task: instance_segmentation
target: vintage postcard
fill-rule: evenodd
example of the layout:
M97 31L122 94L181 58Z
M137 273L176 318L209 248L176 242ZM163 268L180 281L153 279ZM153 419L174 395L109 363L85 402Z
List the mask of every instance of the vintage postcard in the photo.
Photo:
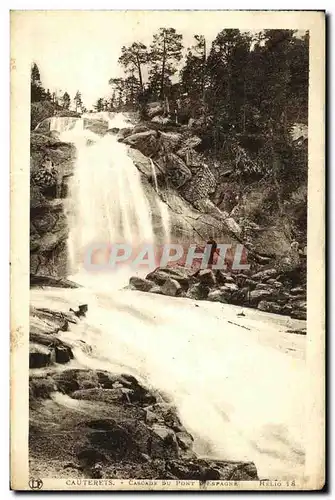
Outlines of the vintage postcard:
M321 490L325 483L325 293L324 288L325 164L325 13L321 11L51 11L11 11L11 487L15 490L260 490Z

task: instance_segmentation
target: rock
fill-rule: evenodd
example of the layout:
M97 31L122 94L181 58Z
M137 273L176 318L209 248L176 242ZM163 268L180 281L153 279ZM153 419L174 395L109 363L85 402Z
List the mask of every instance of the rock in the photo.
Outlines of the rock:
M130 394L132 389L120 388L109 389L97 388L88 388L86 389L78 390L73 392L70 396L74 399L86 400L91 401L99 401L110 404L110 403L114 404L116 402L130 403L129 393Z
M227 303L227 294L226 294L220 289L215 289L217 290L213 290L208 293L207 300L215 302L218 302ZM229 300L230 298L230 293L228 298Z
M181 290L181 286L177 280L170 278L168 278L162 286L161 289L162 294L165 295L172 296L176 296L180 294Z
M126 137L122 142L138 150L146 156L150 157L156 154L159 146L158 141L157 133L153 130L148 130L150 131L144 132L136 133Z
M278 271L276 269L272 268L273 269L269 269L262 271L261 271L251 276L251 279L257 281L261 282L265 281L270 278L272 278L278 275Z
M140 129L135 130L135 126L134 128L130 127L126 127L119 130L117 135L117 139L121 142L127 137L137 132L149 131L148 127L146 127L144 129L138 130Z
M232 283L236 282L235 281L235 278L228 273L220 269L219 269L215 271L216 279L219 284Z
M65 288L80 288L80 285L72 281L65 278L59 278L51 276L30 275L30 286L33 287L45 286Z
M267 283L258 283L255 288L257 290L265 290L269 289L269 284Z
M170 404L165 402L161 402L150 406L144 410L149 411L154 414L159 422L170 428L176 432L184 432L185 430L181 423L181 422L177 414L176 408Z
M144 123L140 123L136 125L135 125L133 129L132 128L132 133L139 133L148 131L151 129Z
M152 119L154 117L158 115L160 115L164 113L164 106L162 102L153 102L147 104L146 111L147 116Z
M174 151L178 146L181 140L182 136L180 133L176 132L160 132L160 141L164 149L169 152Z
M259 302L258 307L259 310L272 313L281 314L283 310L282 306L274 302L268 302L263 300Z
M307 310L307 302L305 296L303 300L294 300L292 303L293 306L299 309Z
M202 213L209 214L216 218L224 223L228 215L227 213L222 211L208 198L204 198L200 199L195 199L193 202L193 206Z
M277 289L282 289L284 285L282 285L284 284L276 280L274 280L271 284L271 286ZM270 281L266 282L269 283L269 282Z
M63 364L68 362L72 359L74 358L73 353L70 347L63 345L61 346L56 346L55 349L55 359L56 363L58 363Z
M247 278L245 281L245 285L251 290L255 289L256 285L257 285L257 281L253 280L254 279Z
M187 291L186 293L186 297L195 300L206 300L210 292L210 288L209 286L204 284L205 283L196 283L198 284L191 285Z
M47 399L50 397L51 393L56 391L56 387L51 377L29 377L29 399Z
M150 425L154 424L152 423L157 423L159 420L158 416L148 408L146 408L145 411L145 421Z
M227 290L234 291L235 291L239 290L238 286L234 283L228 282L226 282L223 288Z
M191 135L187 134L187 135L181 138L181 144L179 149L177 152L178 156L182 157L183 159L187 159L187 156L191 149L195 148L196 147L201 143L201 139L195 135Z
M214 286L216 283L216 279L214 273L211 269L201 269L197 275L197 277L201 283L205 284L203 285Z
M251 291L249 295L250 299L250 304L253 305L257 305L260 301L269 299L270 301L273 297L273 290L269 289L267 290L255 290Z
M159 166L160 170L164 172L166 177L171 185L176 189L181 188L185 183L191 179L192 175L190 170L183 161L177 155L172 152L164 152L157 157L156 162Z
M68 329L69 322L76 322L72 317L72 315L66 313L62 313L45 308L39 308L30 307L30 334L55 334L59 331L67 331Z
M242 232L242 229L232 217L227 217L224 221L225 224L229 230L233 233L238 236L240 236Z
M249 462L226 461L222 460L200 459L199 458L192 460L170 460L167 464L167 469L175 478L187 480L194 480L203 482L210 480L234 480L238 481L247 480L257 480L258 478L256 467L253 463Z
M295 309L293 310L292 310L290 314L291 318L296 319L303 320L307 320L307 312L303 310Z
M144 155L139 150L129 147L127 153L128 155L132 160L139 171L148 178L151 178L153 173L152 168L152 166L149 158Z
M155 116L155 117L151 119L152 122L164 125L171 123L172 123L170 118L168 117L159 116Z
M293 288L290 290L290 294L293 295L306 294L306 290L302 287L295 287L297 288Z
M230 283L220 287L219 289L211 291L208 295L208 300L216 302L229 303L233 300L234 292L239 291L239 290L236 284L234 284Z
M177 441L175 433L170 429L164 426L158 424L154 424L151 429L152 434L151 441L151 452L150 454L152 458L179 458L179 453Z
M159 285L163 285L168 278L176 280L182 287L187 289L189 284L192 280L192 276L193 272L188 268L180 266L176 266L172 267L165 267L157 268L153 271L149 273L146 277L147 280L153 281ZM193 278L193 282L195 281Z
M156 284L152 281L138 277L135 276L130 278L129 283L133 289L142 291L147 292L151 290L155 285Z
M30 343L29 348L29 368L39 368L44 367L50 364L51 360L51 351L46 347L40 344Z
M191 179L183 187L181 193L184 198L192 204L198 201L209 197L209 195L215 191L216 184L216 180L213 174L209 168L204 164L201 169L200 167L197 172L193 174Z
M176 433L177 442L180 447L185 451L192 450L193 446L194 439L193 439L192 435L187 432L183 431L184 432L180 432Z

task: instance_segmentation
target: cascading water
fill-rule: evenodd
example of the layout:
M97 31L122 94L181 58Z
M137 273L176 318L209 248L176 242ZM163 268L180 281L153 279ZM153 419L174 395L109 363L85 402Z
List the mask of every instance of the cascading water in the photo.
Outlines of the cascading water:
M55 131L59 133L63 133L64 132L72 129L75 128L78 123L82 121L80 118L74 117L61 117L55 116L50 118L50 131Z
M150 158L151 167L152 171L152 174L154 182L154 186L157 193L158 193L158 186L156 170L153 160Z
M135 250L144 244L155 244L159 238L160 243L169 240L169 221L168 210L164 203L157 196L151 205L143 188L140 173L127 153L127 146L118 142L115 134L107 134L101 138L83 127L83 118L70 128L66 127L61 134L61 139L73 142L77 150L77 156L74 173L70 187L71 194L70 198L69 219L70 232L69 237L70 269L72 274L83 271L85 256L92 246L126 243ZM109 114L101 116L101 112L98 118L108 120L109 128L113 129L130 124L121 114ZM126 285L130 274L139 274L129 268L127 273L124 268L119 270L113 275L124 276L123 285ZM159 228L153 229L153 210L160 220ZM147 273L153 269L145 269Z
M115 275L104 276L105 286L94 281L94 276L86 275L85 287L74 290L33 290L31 294L33 305L67 311L81 303L88 303L88 315L81 323L62 333L63 339L72 344L76 363L89 368L132 373L145 382L168 394L177 406L183 423L195 437L195 448L198 453L216 458L255 461L260 478L298 478L304 473L304 420L305 410L301 397L306 391L303 354L304 338L286 334L287 318L248 309L244 318L238 318L238 323L243 323L244 329L235 324L239 307L202 301L195 306L194 301L126 290L114 290ZM126 240L135 245L139 242L153 242L156 236L152 223L152 205L146 197L139 173L127 154L126 148L111 135L100 138L77 126L76 130L62 130L76 145L78 154L73 181L70 215L72 254L71 259L76 271L80 270L80 255L87 243ZM158 214L162 214L161 229L166 242L169 229L166 205L161 201L155 205ZM83 340L90 346L91 352L83 351L80 345Z

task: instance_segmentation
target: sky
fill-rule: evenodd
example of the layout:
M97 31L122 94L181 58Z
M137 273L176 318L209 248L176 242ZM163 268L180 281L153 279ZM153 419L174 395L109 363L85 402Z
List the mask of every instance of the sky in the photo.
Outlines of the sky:
M85 106L91 108L98 98L108 95L110 91L108 79L123 75L122 69L117 62L123 45L129 45L135 41L140 41L147 45L151 43L153 34L161 27L173 27L183 35L183 43L186 48L194 43L193 34L204 34L209 47L219 31L227 27L237 27L244 31L257 28L249 17L227 22L227 12L193 11L70 11L22 11L20 20L21 32L25 40L26 50L30 51L31 60L36 62L39 67L43 86L51 91L67 91L73 99L77 90L80 90ZM262 23L258 28L267 27Z

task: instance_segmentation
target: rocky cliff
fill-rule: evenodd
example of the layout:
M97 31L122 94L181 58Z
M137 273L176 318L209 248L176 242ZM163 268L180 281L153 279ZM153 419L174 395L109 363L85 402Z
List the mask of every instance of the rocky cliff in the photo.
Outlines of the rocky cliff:
M61 142L52 134L47 135L36 132L31 132L31 149L30 156L31 160L30 183L30 267L31 275L51 276L60 277L67 275L67 243L68 231L65 210L66 199L68 194L67 181L72 172L73 164L75 157L75 148L70 144Z
M291 191L289 195L282 203L283 211L274 210L272 200L275 193L272 180L266 176L259 182L252 182L242 188L231 176L232 166L224 159L220 165L201 150L202 141L192 127L157 120L160 115L155 114L150 120L139 122L137 115L129 119L129 125L119 129L109 128L109 117L101 113L85 117L82 125L101 136L108 134L117 134L118 141L128 146L128 154L140 172L147 197L152 207L154 231L159 234L162 221L156 214L159 200L165 202L169 215L172 242L204 244L210 236L221 243L243 243L249 252L249 260L255 272L259 270L259 264L280 268L282 261L286 259L293 245L299 254L296 264L298 271L306 268L304 248L306 244L306 208L307 186L303 183ZM67 276L67 255L66 250L67 232L65 212L68 193L68 180L72 174L75 150L71 144L59 142L57 132L50 132L51 119L47 119L31 135L31 271L33 275L54 276ZM304 284L306 277L298 272L292 287ZM306 137L294 138L297 148L306 148Z

